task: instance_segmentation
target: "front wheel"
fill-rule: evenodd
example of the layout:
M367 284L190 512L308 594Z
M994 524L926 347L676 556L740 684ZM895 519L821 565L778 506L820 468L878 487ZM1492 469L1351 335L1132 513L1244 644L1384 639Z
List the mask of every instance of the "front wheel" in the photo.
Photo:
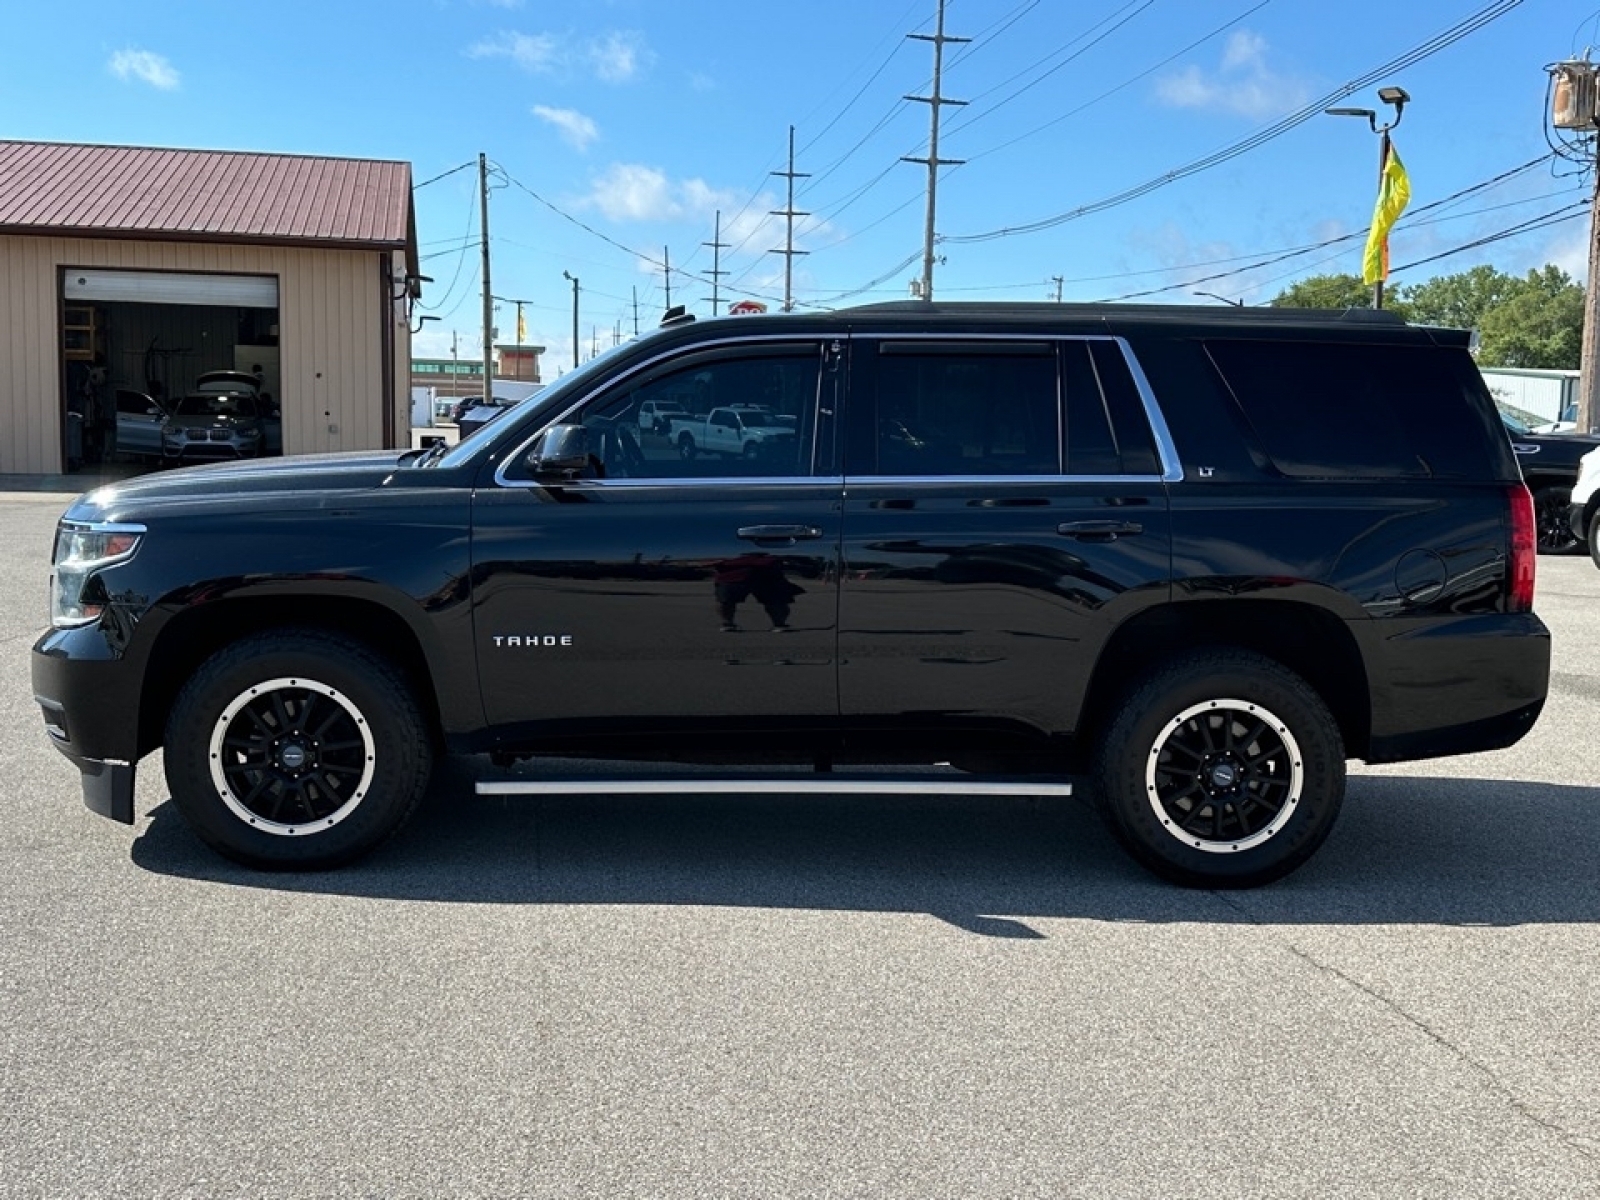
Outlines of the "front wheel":
M1596 567L1600 569L1600 510L1590 517L1587 534L1587 545L1590 556Z
M1569 522L1571 491L1568 485L1548 484L1538 488L1533 494L1538 553L1567 554L1580 549L1580 539L1574 535Z
M1344 749L1338 725L1324 703L1303 679L1271 660L1241 651L1219 651L1187 657L1149 674L1128 693L1097 747L1093 794L1112 832L1136 860L1163 878L1188 886L1232 888L1257 886L1287 875L1305 862L1328 836L1343 800L1345 785Z
M175 804L202 840L229 858L259 869L324 869L352 861L392 835L414 811L426 788L432 761L430 736L412 691L392 664L363 646L316 630L257 633L217 652L200 667L179 694L168 721L164 755L167 780Z

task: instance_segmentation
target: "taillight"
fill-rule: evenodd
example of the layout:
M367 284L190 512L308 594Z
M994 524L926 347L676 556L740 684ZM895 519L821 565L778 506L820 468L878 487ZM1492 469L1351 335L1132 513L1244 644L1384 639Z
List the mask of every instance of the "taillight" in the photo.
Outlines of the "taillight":
M1535 567L1537 552L1537 536L1533 501L1529 490L1524 483L1509 487L1511 548L1510 565L1510 612L1527 612L1532 610L1535 584Z

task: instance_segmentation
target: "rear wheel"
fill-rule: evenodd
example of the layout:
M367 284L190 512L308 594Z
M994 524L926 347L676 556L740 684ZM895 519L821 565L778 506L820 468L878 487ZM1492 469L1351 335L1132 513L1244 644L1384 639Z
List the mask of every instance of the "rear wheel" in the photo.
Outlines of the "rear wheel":
M1318 695L1299 677L1271 660L1246 652L1220 651L1188 657L1151 673L1131 689L1097 747L1093 795L1113 833L1135 859L1162 877L1192 887L1251 887L1278 879L1305 863L1330 832L1343 799L1345 779L1344 751L1338 725Z
M317 869L338 866L365 853L397 831L421 800L431 768L431 741L416 701L400 673L386 660L362 646L328 634L310 630L260 633L226 647L205 662L180 692L167 724L164 759L174 802L202 840L229 858L261 869Z
M1575 552L1581 547L1581 541L1572 531L1569 521L1571 490L1569 485L1545 484L1533 492L1538 549L1539 553L1562 554Z
M688 460L694 459L697 454L697 447L691 434L685 432L679 436L678 447L681 458Z
M1600 510L1590 517L1588 528L1587 543L1590 556L1596 567L1600 569Z

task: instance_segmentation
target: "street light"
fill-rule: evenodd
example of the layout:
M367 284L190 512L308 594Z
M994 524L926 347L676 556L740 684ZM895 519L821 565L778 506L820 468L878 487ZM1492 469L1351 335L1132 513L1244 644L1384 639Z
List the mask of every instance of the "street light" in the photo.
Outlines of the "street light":
M1377 111L1365 108L1339 107L1324 110L1327 115L1362 117L1366 118L1372 131L1380 136L1380 148L1378 170L1379 189L1381 193L1391 145L1390 131L1400 123L1404 108L1410 99L1409 95L1402 87L1391 86L1378 89L1378 100L1394 107L1394 119L1385 124L1379 126ZM1382 309L1384 285L1381 279L1373 285L1373 309Z
M579 340L578 336L579 318L579 278L564 270L563 277L572 283L573 293L573 332L572 336L573 350L573 365L576 370L579 364Z
M1213 292L1200 290L1195 290L1192 294L1198 296L1206 297L1218 300L1228 305L1232 306L1243 307L1245 303L1241 300L1231 299Z

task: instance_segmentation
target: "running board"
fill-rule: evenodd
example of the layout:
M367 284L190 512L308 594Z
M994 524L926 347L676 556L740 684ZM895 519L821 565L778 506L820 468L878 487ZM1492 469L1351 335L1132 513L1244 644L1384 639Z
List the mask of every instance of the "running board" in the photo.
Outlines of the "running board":
M804 776L703 779L687 775L651 778L597 779L589 778L479 781L475 789L478 795L516 795L761 794L870 794L887 795L926 794L972 796L1038 796L1071 797L1074 785L1056 780L990 780L936 776L861 777L843 774L823 773Z

